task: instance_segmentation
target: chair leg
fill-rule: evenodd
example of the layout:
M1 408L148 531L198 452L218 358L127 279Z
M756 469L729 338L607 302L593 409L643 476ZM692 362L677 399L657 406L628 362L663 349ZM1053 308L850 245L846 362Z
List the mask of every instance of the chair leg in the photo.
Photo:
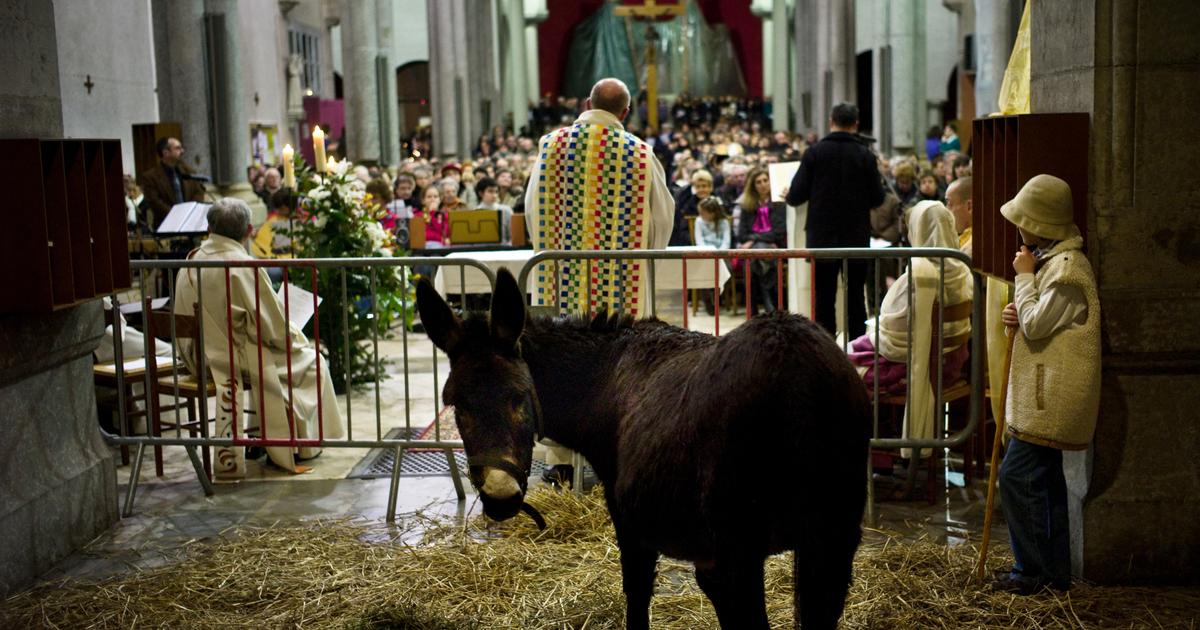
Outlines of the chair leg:
M155 384L152 384L149 392L147 392L148 406L150 414L148 421L149 429L153 437L161 437L162 433L161 416L161 411L159 397L159 393ZM154 453L156 477L160 477L164 476L163 455L162 446L153 446Z
M941 449L933 448L929 457L928 472L926 486L926 491L928 503L933 506L936 502L936 489L937 463L939 460L939 453Z
M208 426L209 422L208 411L208 401L206 395L201 394L196 401L200 408L200 434L202 438L209 438ZM211 463L210 446L203 446L201 449L201 455L205 474L210 481L213 477Z

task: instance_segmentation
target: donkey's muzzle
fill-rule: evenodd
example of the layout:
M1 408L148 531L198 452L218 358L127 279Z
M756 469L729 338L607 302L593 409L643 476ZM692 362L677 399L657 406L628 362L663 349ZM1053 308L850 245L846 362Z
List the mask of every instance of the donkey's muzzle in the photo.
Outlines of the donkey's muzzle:
M503 498L494 498L482 493L480 495L484 513L490 518L497 521L502 521L507 520L517 515L522 509L524 502L522 493L515 494L511 496Z

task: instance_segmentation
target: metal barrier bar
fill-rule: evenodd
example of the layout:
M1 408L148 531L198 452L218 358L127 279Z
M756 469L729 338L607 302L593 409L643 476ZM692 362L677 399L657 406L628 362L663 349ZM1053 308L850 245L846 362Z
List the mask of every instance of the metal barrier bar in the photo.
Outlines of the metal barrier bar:
M952 258L968 264L970 259L956 250L933 248L875 250L847 248L842 249L785 249L676 251L662 250L640 251L539 252L533 255L519 272L519 286L528 286L528 275L538 264L574 260L643 260L651 271L648 281L653 288L655 261L678 259L686 277L687 260L713 260L715 278L719 278L720 260L739 258L745 262L747 317L752 310L752 301L749 262L761 259L775 259L776 279L781 280L783 259L807 259L815 265L817 261L842 260L843 272L848 270L850 260L937 258L942 261L939 279L939 296L945 293L945 258ZM127 513L132 507L145 446L184 446L192 459L195 447L252 446L386 448L404 450L416 448L442 450L453 460L452 449L461 447L461 441L440 440L440 419L434 418L435 440L384 439L381 422L381 400L378 380L375 393L377 427L375 440L355 439L350 432L345 439L325 439L321 399L322 384L318 376L318 438L298 438L293 424L288 438L265 435L265 405L260 380L260 436L250 436L238 432L244 416L239 410L238 379L234 378L230 384L233 419L230 436L186 437L177 429L174 436L134 436L123 430L117 435L105 435L108 442L117 445L134 445L138 446L125 507ZM475 267L494 287L494 275L485 264L471 259L424 257L397 259L372 258L229 261L131 261L139 275L145 296L145 273L156 270L164 274L177 269L218 269L223 271L226 296L225 332L229 345L230 367L236 367L233 345L231 270L238 268L284 267L287 283L287 268L298 267L311 268L313 289L317 289L317 274L322 270L339 269L341 273L341 292L347 298L346 276L350 268L368 268L371 279L372 318L378 323L378 297L375 276L379 267L400 267L406 271L409 266L459 266L460 293L465 297L465 266ZM963 443L979 425L982 396L982 345L983 299L975 299L972 315L976 323L972 327L971 411L967 425L952 435L943 435L932 438L878 438L878 395L875 396L871 445L875 448L943 448ZM405 427L411 430L407 337L403 336L405 364ZM440 409L437 349L432 353L435 411ZM124 429L128 424L124 387L119 387L118 401ZM379 370L378 327L374 323L372 340L374 344L375 370ZM975 296L982 296L982 280L973 273ZM874 301L878 301L880 271L876 263ZM719 309L720 287L718 279L714 283L714 301ZM780 307L784 309L782 283L778 283L776 292ZM197 282L197 304L203 305L202 282ZM203 411L202 421L207 421L207 397L201 394ZM343 339L348 341L348 323L343 316ZM205 369L201 368L198 377L204 392ZM123 370L118 368L118 384L124 384ZM650 311L656 311L652 289ZM944 315L939 308L938 323L944 323ZM205 356L202 343L199 358L202 364ZM943 340L939 325L938 348ZM461 498L461 483L454 474ZM313 325L319 328L319 320L314 318ZM319 331L313 340L319 344ZM290 303L285 302L285 311L290 309ZM256 311L258 306L256 278ZM876 327L876 349L879 334ZM348 395L347 408L352 408Z
M232 270L239 268L284 268L284 316L290 315L290 268L309 268L313 299L313 349L317 356L316 372L317 436L300 438L289 406L287 436L267 434L265 365L261 318L264 310L261 279L256 271L254 280L255 322L252 332L258 339L255 350L259 360L258 436L240 430L250 409L242 410L237 377L229 385L229 410L233 412L230 434L195 437L193 429L183 434L176 405L176 429L172 434L156 435L157 410L146 411L150 435L132 435L121 340L124 330L120 323L119 310L114 314L114 352L120 427L116 434L103 433L107 442L120 447L137 446L123 508L125 516L132 513L146 447L183 446L207 495L213 490L196 451L197 447L323 447L429 449L443 451L454 465L454 449L463 447L461 440L441 440L440 430L434 440L384 439L381 423L381 395L377 378L375 387L377 424L375 439L355 439L352 432L352 396L347 395L347 434L345 439L327 439L325 433L323 373L317 277L321 270L338 270L343 298L348 296L347 278L350 268L368 268L371 279L372 336L376 372L380 374L378 342L379 302L375 275L380 267L401 267L407 281L409 266L460 267L460 287L468 266L477 270L494 286L494 274L486 265L473 260L428 257L394 259L376 258L267 260L144 260L130 261L138 276L142 296L149 296L145 275L152 272L168 274L168 297L174 298L176 291L172 273L182 269L199 276L202 269L224 274L225 309L223 325L230 368L242 373L245 368L236 361L233 309ZM209 422L205 354L202 336L203 321L198 321L195 343L199 344L197 374L202 424ZM401 335L405 360L405 426L411 436L411 397L406 333ZM288 368L288 400L295 398L290 334L284 352ZM344 355L349 370L349 315L342 317L342 339L347 342ZM194 281L196 306L204 314L203 282ZM461 476L451 471L459 498L465 497ZM145 380L148 401L157 402L147 373ZM407 309L410 302L406 290L400 292L402 308ZM146 362L153 361L153 342L146 347ZM176 338L175 315L171 315L171 338ZM439 393L435 384L434 401L440 409ZM180 393L176 373L174 393ZM172 347L172 359L178 357L176 348ZM436 412L434 422L440 425Z
M644 259L651 261L681 259L698 260L739 258L743 260L804 258L814 261L852 259L862 260L932 258L952 258L970 266L971 259L961 251L947 248L894 248L882 249L860 248L828 248L824 249L747 249L687 251L657 250L634 250L544 251L536 253L525 263L518 277L518 286L527 286L529 275L537 265L549 261L584 260L615 260ZM951 436L928 438L879 438L874 432L870 446L882 449L912 448L923 449L958 446L967 440L979 424L979 409L983 394L982 374L977 370L971 370L971 408L967 425ZM974 299L973 306L971 341L970 349L972 356L979 356L983 347L983 299ZM983 294L982 280L978 273L972 271L975 297ZM749 294L752 288L747 281L747 305L750 306ZM655 274L651 273L648 279L653 280Z

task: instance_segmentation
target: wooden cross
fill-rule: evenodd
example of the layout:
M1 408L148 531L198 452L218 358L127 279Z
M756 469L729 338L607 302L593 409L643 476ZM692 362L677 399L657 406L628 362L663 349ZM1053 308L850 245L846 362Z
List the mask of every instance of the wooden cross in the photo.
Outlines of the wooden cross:
M657 79L656 48L658 40L657 33L651 25L647 27L647 53L646 57L647 77L647 128L658 129ZM686 10L686 0L681 0L680 4L662 5L657 4L657 0L643 0L643 4L639 5L618 6L614 10L614 15L622 17L630 17L641 20L656 20L663 17L673 18L684 14Z
M86 88L89 95L90 95L95 84L91 81L90 74L86 75L86 79L84 84Z
M655 19L667 16L673 17L684 13L685 9L684 4L658 5L656 0L643 0L642 5L623 5L619 6L614 9L614 15L621 17L633 17L636 19Z

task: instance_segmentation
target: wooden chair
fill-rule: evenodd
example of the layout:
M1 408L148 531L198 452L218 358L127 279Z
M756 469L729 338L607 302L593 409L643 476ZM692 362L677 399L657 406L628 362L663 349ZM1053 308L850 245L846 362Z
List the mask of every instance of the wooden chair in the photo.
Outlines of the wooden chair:
M955 401L970 397L971 387L968 379L961 378L949 383L943 381L940 398L943 407L935 410L935 434L946 435L942 429L945 413L945 406ZM936 388L944 357L937 344L939 303L934 301L930 326L931 342L929 361L929 375L931 387ZM973 309L973 301L969 300L958 304L945 307L942 318L944 324L971 320ZM936 501L935 477L939 449L931 449L926 487L927 499L931 505ZM879 403L893 408L893 423L895 416L894 410L898 408L902 411L907 404L906 393L880 394ZM961 334L942 337L942 348L955 349L970 342L970 331ZM914 486L919 459L919 452L911 459L903 493L908 495ZM964 478L970 483L972 466L971 457L972 445L969 441L964 451ZM872 451L872 461L890 461L896 454L892 451Z
M132 419L148 416L149 410L145 408L138 410L135 403L147 401L146 392L137 393L135 385L144 384L147 371L144 353L136 356L122 356L122 380L117 377L117 366L115 362L93 364L94 385L114 390L124 388L124 409L116 410L124 425L118 428L121 435L128 435L132 433ZM161 373L169 374L173 373L174 368L170 357L155 357L155 369ZM105 326L113 326L114 337L121 332L117 330L115 309L103 310ZM120 449L123 465L129 465L129 445L122 445ZM124 343L121 339L116 343ZM147 334L146 339L152 338Z
M151 428L154 436L160 436L164 427L187 431L190 437L209 437L208 398L217 395L214 379L208 374L203 392L196 375L186 371L162 375L154 365L149 370L153 394L151 398ZM200 356L204 349L199 344L200 320L198 305L193 304L193 315L182 315L164 311L151 311L148 298L144 306L146 335L156 334L173 343L181 339L193 339L193 365L201 365ZM163 411L181 408L186 408L187 420L174 422L164 420ZM211 481L212 475L209 449L203 448L201 452L204 471ZM156 474L161 476L163 472L162 447L155 446ZM159 401L161 395L174 397L184 403L164 408Z
M728 291L729 299L732 306L732 315L736 316L738 312L737 286L735 274L731 274L728 283L728 289L722 290L719 296L721 300L724 300ZM685 217L687 221L689 240L692 245L696 245L695 236L695 223L699 218L694 215L690 215ZM697 299L699 290L710 290L708 289L698 289L693 286L690 290L690 297L692 308L692 316L698 315L699 303ZM714 304L714 308L721 309L720 301ZM725 260L721 264L728 264Z

